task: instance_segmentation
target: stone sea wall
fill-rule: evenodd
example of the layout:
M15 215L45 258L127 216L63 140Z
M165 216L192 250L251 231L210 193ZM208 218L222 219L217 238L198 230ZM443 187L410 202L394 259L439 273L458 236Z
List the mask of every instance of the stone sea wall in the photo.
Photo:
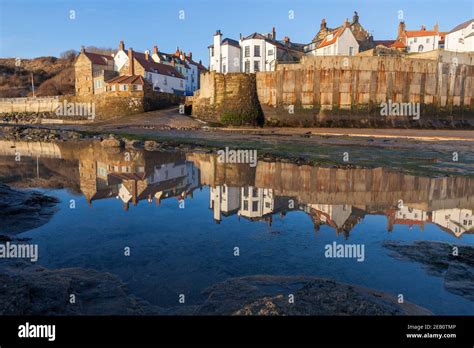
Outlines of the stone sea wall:
M223 75L213 72L201 75L201 88L192 99L192 115L208 121L222 122L222 113L228 110L238 110L242 112L262 111L265 125L288 126L404 127L429 127L433 128L474 127L474 65L464 64L464 59L452 60L416 59L404 57L339 56L303 57L299 64L280 64L274 72L260 72L254 75L240 73ZM381 112L383 103L414 103L413 108L419 103L419 119L416 114L383 116Z

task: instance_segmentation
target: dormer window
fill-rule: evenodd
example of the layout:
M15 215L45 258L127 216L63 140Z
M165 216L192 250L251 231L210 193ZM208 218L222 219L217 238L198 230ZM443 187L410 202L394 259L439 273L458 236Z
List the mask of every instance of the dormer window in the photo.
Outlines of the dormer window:
M333 39L333 34L329 34L327 37L327 40L329 40Z

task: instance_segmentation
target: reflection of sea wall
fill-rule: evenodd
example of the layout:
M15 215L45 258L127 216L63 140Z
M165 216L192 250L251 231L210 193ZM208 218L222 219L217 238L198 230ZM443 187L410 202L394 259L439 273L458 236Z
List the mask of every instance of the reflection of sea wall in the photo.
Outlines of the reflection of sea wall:
M308 204L314 203L337 204L345 204L357 206L371 210L384 209L390 206L395 206L399 200L416 208L426 210L434 210L461 206L465 208L474 207L474 179L465 177L453 177L437 178L419 177L391 171L382 168L370 169L351 169L314 167L305 165L299 166L289 163L272 163L259 161L256 168L252 168L247 165L234 165L219 163L212 154L190 154L187 159L194 161L201 170L202 183L212 186L224 184L231 186L253 186L263 188L273 188L275 196L296 197L299 203Z
M4 140L0 140L0 155L11 156L15 156L16 153L20 153L22 156L31 157L62 158L61 151L59 145L54 143L42 142L28 142L22 141L20 142Z

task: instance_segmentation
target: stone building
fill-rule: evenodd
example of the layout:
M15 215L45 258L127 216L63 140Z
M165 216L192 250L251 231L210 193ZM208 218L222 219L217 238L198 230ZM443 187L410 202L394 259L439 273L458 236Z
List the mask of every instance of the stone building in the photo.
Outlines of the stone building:
M111 56L97 53L87 52L83 46L74 64L75 70L75 83L76 95L90 95L103 93L105 90L105 81L117 75L117 72L114 71L114 58Z
M304 48L305 54L310 55L320 55L317 52L318 48L322 48L321 46L329 35L335 35L342 32L342 30L345 26L349 28L358 44L358 51L361 52L374 48L375 44L373 38L365 28L360 24L359 20L359 16L356 10L350 23L347 19L343 25L335 28L330 28L328 27L325 19L322 19L319 31L313 38L310 44L306 45Z

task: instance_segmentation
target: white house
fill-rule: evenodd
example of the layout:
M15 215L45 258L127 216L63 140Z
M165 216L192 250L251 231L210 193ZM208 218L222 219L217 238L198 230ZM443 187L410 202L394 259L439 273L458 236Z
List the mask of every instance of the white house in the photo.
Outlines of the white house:
M432 30L427 30L425 26L422 26L420 30L405 30L405 26L404 22L400 22L398 32L398 36L397 41L401 42L405 47L407 52L410 53L418 52L418 53L431 51L436 50L440 48L444 48L445 32L440 32L437 23Z
M266 34L254 33L246 37L241 37L240 42L242 62L241 62L242 72L251 73L255 73L261 71L275 71L277 62L290 62L299 61L303 54L303 49L304 45L290 42L292 41L287 37L280 41L276 39L276 32L275 28L272 28L272 33Z
M459 52L474 52L474 19L471 19L461 24L460 24L447 33L445 39L445 50Z
M122 75L138 75L142 76L152 84L154 90L159 92L170 93L181 95L185 95L185 84L186 80L184 76L171 65L155 62L152 58L148 50L143 53L135 51L130 47L126 52L122 41L118 50L114 57L114 70L118 71Z
M200 88L200 74L208 70L202 65L201 61L195 62L192 58L192 53L190 52L186 55L185 59L189 67L188 73L186 77L187 78L186 89L186 95L193 95L195 91Z
M323 56L340 55L351 56L357 54L359 51L359 44L356 39L352 31L349 26L349 22L346 21L343 26L329 33L319 44L316 49L311 51L312 55Z
M272 33L266 34L254 33L246 37L241 37L239 41L234 40L227 38L222 41L222 34L219 29L214 36L214 43L209 46L209 61L210 70L222 73L235 72L239 72L254 73L260 71L274 71L277 62L289 62L298 61L304 53L303 50L304 45L290 42L292 41L287 37L280 41L276 39L276 32L274 27Z
M220 30L217 30L214 36L212 45L208 46L209 52L209 66L211 71L215 71L221 73L236 72L240 72L240 48L239 43L235 40L228 38L222 39L222 34Z

